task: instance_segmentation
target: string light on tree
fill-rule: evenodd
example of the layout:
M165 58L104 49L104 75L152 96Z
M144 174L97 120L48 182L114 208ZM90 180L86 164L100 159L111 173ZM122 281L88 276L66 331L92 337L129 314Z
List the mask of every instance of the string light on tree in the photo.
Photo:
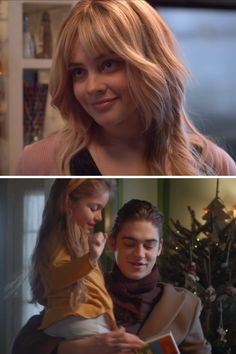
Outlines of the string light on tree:
M211 343L213 348L212 353L228 354L236 353L236 206L230 211L226 210L224 203L219 196L219 180L217 179L215 196L212 200L203 210L203 214L201 223L196 217L195 212L189 205L188 210L191 220L191 226L189 229L182 225L179 220L171 220L169 241L167 243L161 265L161 272L164 276L164 281L170 281L178 286L183 286L195 293L202 299L203 306L202 319L202 323L205 334Z

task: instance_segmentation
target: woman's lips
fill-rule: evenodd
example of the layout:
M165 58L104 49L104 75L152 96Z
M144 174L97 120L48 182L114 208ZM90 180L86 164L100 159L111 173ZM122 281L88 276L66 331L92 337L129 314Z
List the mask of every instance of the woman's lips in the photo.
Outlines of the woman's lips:
M93 108L98 111L105 111L111 108L114 103L117 99L118 98L112 98L114 99L109 99L97 101L93 103L92 104Z

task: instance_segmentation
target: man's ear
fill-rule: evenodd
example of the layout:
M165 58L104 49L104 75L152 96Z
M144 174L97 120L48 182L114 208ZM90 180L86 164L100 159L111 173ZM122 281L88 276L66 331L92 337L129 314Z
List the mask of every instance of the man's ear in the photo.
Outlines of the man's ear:
M162 252L163 248L163 239L161 239L159 243L158 251L157 252L157 256L160 256Z
M114 237L110 236L108 239L108 242L109 248L113 251L117 250L116 249L116 239Z

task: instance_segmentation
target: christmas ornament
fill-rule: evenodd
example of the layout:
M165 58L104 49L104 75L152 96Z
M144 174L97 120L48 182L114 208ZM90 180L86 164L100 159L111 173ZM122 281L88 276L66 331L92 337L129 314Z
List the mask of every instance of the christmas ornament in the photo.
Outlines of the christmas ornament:
M232 286L230 286L225 289L226 294L232 297L235 297L236 295L236 288Z
M228 341L225 338L226 334L227 334L223 327L223 308L221 300L220 302L220 310L219 308L220 314L220 319L219 326L217 330L217 334L218 333L220 338L219 338L221 342L225 343Z
M186 269L185 280L185 288L190 290L194 292L195 290L196 292L196 284L199 280L199 278L196 273L196 264L195 262L191 262L187 265Z
M213 286L211 284L205 291L205 298L207 302L214 302L216 299L216 292Z

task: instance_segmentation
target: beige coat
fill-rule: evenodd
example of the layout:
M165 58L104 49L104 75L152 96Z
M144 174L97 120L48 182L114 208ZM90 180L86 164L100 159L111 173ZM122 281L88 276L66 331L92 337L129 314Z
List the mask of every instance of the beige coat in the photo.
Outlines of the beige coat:
M164 290L161 299L156 305L140 330L138 334L141 339L145 340L156 335L170 331L172 331L172 333L182 354L211 354L211 347L204 337L201 326L199 317L201 310L201 304L200 299L190 292L183 288L176 288L169 284L164 284Z

